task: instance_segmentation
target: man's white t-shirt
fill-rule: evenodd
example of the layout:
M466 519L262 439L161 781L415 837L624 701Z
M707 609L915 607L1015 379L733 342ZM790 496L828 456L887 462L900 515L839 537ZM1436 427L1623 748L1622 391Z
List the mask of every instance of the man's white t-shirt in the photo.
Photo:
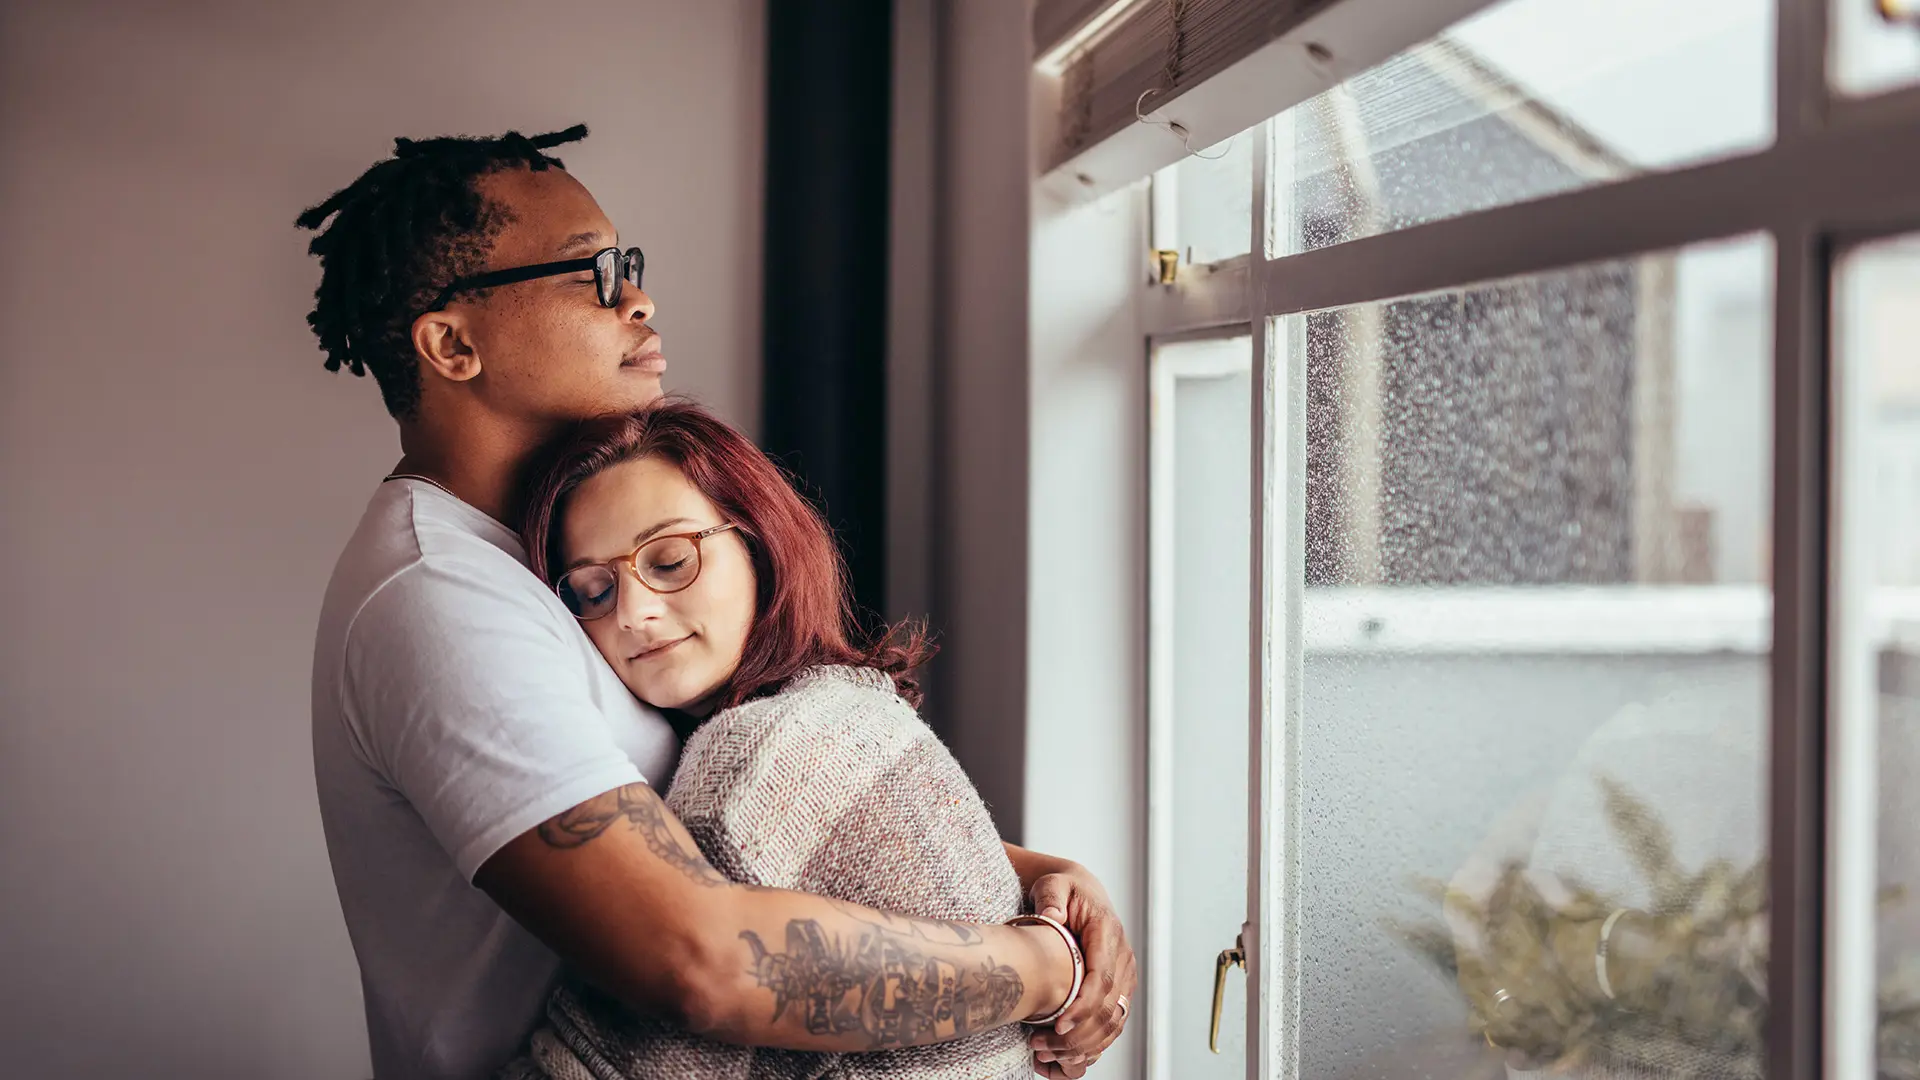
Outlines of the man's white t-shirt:
M556 814L607 791L640 780L665 785L679 746L668 723L634 699L552 592L528 572L519 538L499 523L429 483L397 479L381 485L337 564L326 595L316 641L313 680L313 750L320 808L336 885L361 971L374 1070L379 1080L468 1080L490 1076L514 1055L538 1023L561 961L470 883L481 865L510 840Z

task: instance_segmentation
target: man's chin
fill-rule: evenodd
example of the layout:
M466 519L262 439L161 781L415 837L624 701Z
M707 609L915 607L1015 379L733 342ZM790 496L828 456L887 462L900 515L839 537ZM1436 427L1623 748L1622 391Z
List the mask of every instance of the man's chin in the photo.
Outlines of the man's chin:
M612 411L630 411L651 406L665 394L661 375L643 372L630 368L622 368L622 376Z

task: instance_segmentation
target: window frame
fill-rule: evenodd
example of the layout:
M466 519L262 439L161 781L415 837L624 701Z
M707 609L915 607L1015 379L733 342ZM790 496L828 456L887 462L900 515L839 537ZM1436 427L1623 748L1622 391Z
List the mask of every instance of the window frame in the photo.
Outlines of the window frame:
M1201 330L1164 333L1147 340L1148 400L1148 580L1147 818L1146 963L1143 969L1148 1075L1172 1075L1172 1043L1164 1035L1171 1025L1171 931L1176 914L1171 899L1174 869L1170 838L1174 829L1172 785L1174 747L1170 720L1175 711L1172 687L1173 596L1172 585L1174 524L1170 496L1176 434L1174 398L1179 380L1250 373L1247 363L1200 361L1162 353L1161 346L1208 340L1231 340L1249 334L1247 323L1225 322Z
M1772 145L1733 157L1471 213L1277 258L1268 228L1276 195L1273 126L1290 122L1286 111L1254 128L1252 254L1209 266L1185 267L1171 286L1143 279L1136 314L1148 342L1251 329L1254 443L1251 679L1249 725L1248 1076L1293 1078L1299 1070L1274 1027L1297 1031L1299 1014L1287 877L1297 821L1289 806L1294 793L1303 649L1302 598L1285 584L1301 581L1304 567L1304 352L1275 334L1276 317L1388 300L1756 233L1774 241L1772 536L1768 806L1771 868L1768 1076L1787 1080L1873 1074L1875 1028L1839 1017L1874 1005L1871 909L1843 883L1872 879L1873 844L1840 843L1835 830L1860 825L1835 796L1873 762L1841 750L1832 659L1837 568L1832 564L1838 391L1832 353L1832 292L1836 254L1866 240L1920 228L1920 84L1858 98L1833 87L1828 77L1831 4L1865 0L1776 0L1775 136Z

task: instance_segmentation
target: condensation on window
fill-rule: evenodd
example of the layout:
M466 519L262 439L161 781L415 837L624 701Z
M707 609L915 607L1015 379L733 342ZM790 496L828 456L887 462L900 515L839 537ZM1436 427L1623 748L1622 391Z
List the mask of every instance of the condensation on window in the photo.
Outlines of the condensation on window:
M1482 1068L1556 1069L1578 1076L1742 1076L1760 1067L1765 1023L1766 748L1770 594L1773 253L1768 239L1752 237L1274 321L1275 347L1305 368L1305 583L1290 898L1298 978L1297 1075L1468 1074ZM1606 933L1608 987L1597 982L1596 949Z

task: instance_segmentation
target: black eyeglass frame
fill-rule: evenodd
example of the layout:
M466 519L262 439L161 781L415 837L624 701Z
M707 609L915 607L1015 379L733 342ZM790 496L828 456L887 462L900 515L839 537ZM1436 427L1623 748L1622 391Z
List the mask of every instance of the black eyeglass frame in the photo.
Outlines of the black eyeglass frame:
M623 251L616 247L607 247L588 257L556 261L486 272L456 279L445 287L428 308L429 312L442 310L458 293L589 270L594 271L597 300L602 307L615 308L622 298L624 284L630 283L637 289L641 289L645 266L644 252L636 246Z

